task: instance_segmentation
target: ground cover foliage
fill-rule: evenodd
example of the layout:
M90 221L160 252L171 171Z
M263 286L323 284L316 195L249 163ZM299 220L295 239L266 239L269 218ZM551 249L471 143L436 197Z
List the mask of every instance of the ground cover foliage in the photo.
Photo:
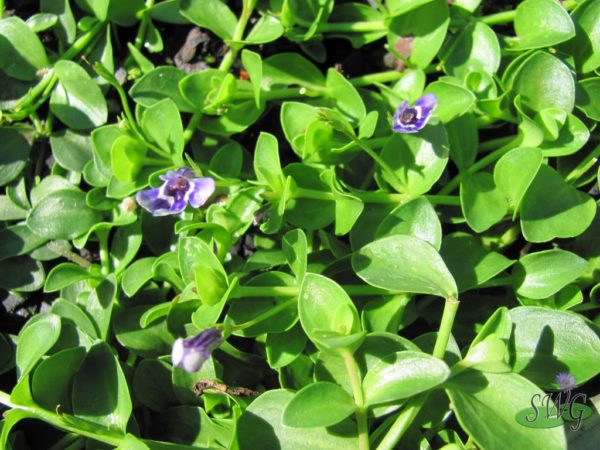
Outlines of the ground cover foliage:
M546 393L597 395L600 366L599 302L600 218L597 211L600 101L600 1L373 0L360 2L325 0L43 0L0 2L0 286L4 306L0 338L0 402L3 409L0 448L15 449L395 449L564 449L569 421L528 427L518 416Z

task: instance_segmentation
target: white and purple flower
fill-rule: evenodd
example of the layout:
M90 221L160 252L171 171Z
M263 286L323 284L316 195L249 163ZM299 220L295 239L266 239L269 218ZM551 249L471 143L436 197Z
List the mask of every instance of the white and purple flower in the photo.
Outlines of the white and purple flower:
M555 379L560 388L561 392L567 392L576 387L576 380L574 376L567 372L561 372L556 375Z
M212 351L216 349L223 341L221 330L214 328L209 328L195 336L187 339L180 338L175 341L172 350L172 362L175 367L180 367L189 372L197 372L211 355Z
M438 105L438 101L436 96L432 94L425 94L415 102L414 106L411 107L407 101L402 102L398 107L392 121L392 127L393 131L401 133L415 133L422 129L427 123L431 115Z
M158 177L165 182L160 187L139 191L136 193L136 199L139 205L148 211L154 216L162 216L181 213L189 203L194 208L198 208L203 205L214 192L215 188L215 182L211 177L194 178L194 171L190 168L181 168L176 171L170 171Z

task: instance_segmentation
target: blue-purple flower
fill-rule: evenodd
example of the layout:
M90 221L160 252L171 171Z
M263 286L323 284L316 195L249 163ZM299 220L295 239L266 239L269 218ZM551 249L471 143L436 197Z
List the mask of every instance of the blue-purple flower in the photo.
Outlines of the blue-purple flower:
M194 208L198 208L204 204L213 193L215 189L215 183L213 179L209 177L199 178L194 178L194 171L190 168L181 168L176 171L170 171L158 177L165 182L160 187L139 191L136 193L136 199L139 205L148 211L154 216L161 216L173 214L177 214L185 210L188 203Z
M562 392L567 392L576 387L576 381L575 377L567 372L561 372L556 375L555 379L560 388Z
M415 102L414 106L410 106L407 101L402 102L397 109L392 121L392 127L393 131L401 133L415 133L422 129L427 123L431 115L438 105L438 101L436 96L432 94L425 94Z
M212 351L216 349L223 341L221 330L214 328L209 328L195 336L187 339L180 338L175 341L172 350L172 362L175 367L180 367L189 372L197 372L211 355Z

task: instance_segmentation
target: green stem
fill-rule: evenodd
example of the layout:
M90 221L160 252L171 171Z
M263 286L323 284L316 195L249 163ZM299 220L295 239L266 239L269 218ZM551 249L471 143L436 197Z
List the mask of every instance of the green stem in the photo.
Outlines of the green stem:
M238 41L242 40L245 28L254 8L256 2L245 0L243 3L242 12L233 34L232 41ZM219 66L219 70L225 72L229 72L233 63L235 60L239 51L243 48L243 45L237 44L233 44L223 58Z
M59 244L55 241L49 241L46 245L51 251L58 254L76 264L77 264L86 269L90 269L92 265L89 261L83 258L75 253L71 251L66 249Z
M184 140L185 144L189 143L195 132L200 122L202 116L202 112L195 112L190 119L184 131Z
M4 0L0 0L0 18L1 20L4 16Z
M465 172L468 174L473 174L483 169L499 159L515 147L515 143L511 140L510 142L485 156L473 164L464 171L460 173L446 184L439 192L440 195L449 194L459 186Z
M342 355L346 369L350 379L354 399L356 406L355 415L356 419L359 445L359 450L369 450L370 446L369 441L367 414L367 410L365 404L365 398L361 383L360 371L352 354L348 349L343 349Z
M402 78L405 74L405 72L401 72L394 70L377 73L368 74L352 78L349 80L353 85L357 87L364 86L368 86L377 83L384 83L396 81Z
M147 16L149 9L153 7L154 3L154 0L147 0L145 5L145 9L141 13L140 21L140 25L137 33L135 38L134 45L136 49L140 50L143 44L149 20Z
M357 145L369 155L388 175L397 185L402 185L402 182L397 176L391 167L368 145L363 141L359 139L355 139L354 142Z
M256 286L238 286L231 293L230 298L247 298L270 297L297 297L299 293L299 287L295 286L270 286L266 287ZM342 287L350 296L366 296L389 295L399 294L399 292L382 289L366 285L342 285Z
M569 183L574 183L590 169L596 164L598 159L600 156L600 144L594 149L565 177L565 181Z
M448 296L446 299L442 317L435 344L432 355L440 359L443 359L451 333L454 321L460 302L452 296Z
M358 197L365 203L388 204L397 204L404 203L412 199L411 194L399 193L391 193L383 191L376 191L374 192L352 192L352 195ZM297 198L304 198L318 200L335 201L334 194L331 192L307 189L298 187L295 191ZM438 204L456 206L460 205L460 200L458 196L442 195L427 195L426 198L433 204ZM271 192L265 192L261 195L267 199L271 199Z
M405 407L396 419L378 446L376 450L393 450L397 448L397 445L401 438L414 420L424 404L427 398L427 394L421 394L407 401Z
M386 25L381 21L359 21L355 22L331 22L318 24L318 32L343 33L351 32L358 33L383 31L387 31ZM299 22L298 18L294 18Z
M291 307L297 305L297 300L298 299L294 298L271 308L265 312L257 316L251 320L238 325L232 326L229 331L234 331L246 329L251 327L277 314L282 311ZM229 297L232 298L232 296Z
M499 25L508 23L513 22L516 14L516 10L508 10L485 16L479 18L480 21L488 25ZM567 0L562 2L562 6L567 10L574 9L578 4L578 2L573 0Z
M513 136L506 136L504 137L496 138L480 143L478 147L479 152L485 152L489 151L494 150L507 144L516 138Z
M427 398L427 394L421 394L409 400L405 408L398 416L384 437L377 450L391 450L395 448L403 435L410 426L423 406ZM436 340L432 354L439 359L443 359L450 337L459 303L458 299L451 295L446 298L446 299L441 321Z

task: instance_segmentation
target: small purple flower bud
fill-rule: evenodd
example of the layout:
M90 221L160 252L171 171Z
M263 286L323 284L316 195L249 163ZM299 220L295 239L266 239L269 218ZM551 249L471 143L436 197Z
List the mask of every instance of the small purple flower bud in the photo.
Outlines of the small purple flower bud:
M198 208L203 205L214 192L215 188L215 183L213 179L209 177L199 178L194 178L194 171L189 168L181 168L176 171L170 171L158 177L165 182L159 187L138 191L136 195L136 199L139 205L148 211L154 216L161 216L181 213L189 203L193 208Z
M223 342L221 331L215 328L209 328L195 336L187 339L180 338L175 341L172 350L172 362L175 367L180 367L189 372L197 372L215 349Z
M560 387L561 391L567 392L576 387L576 381L575 377L567 372L561 372L556 375L555 379L557 383Z
M425 94L415 102L414 106L409 106L409 103L405 101L400 104L395 113L392 122L392 127L393 131L401 133L415 133L422 129L427 123L430 117L438 104L437 97L432 94Z

